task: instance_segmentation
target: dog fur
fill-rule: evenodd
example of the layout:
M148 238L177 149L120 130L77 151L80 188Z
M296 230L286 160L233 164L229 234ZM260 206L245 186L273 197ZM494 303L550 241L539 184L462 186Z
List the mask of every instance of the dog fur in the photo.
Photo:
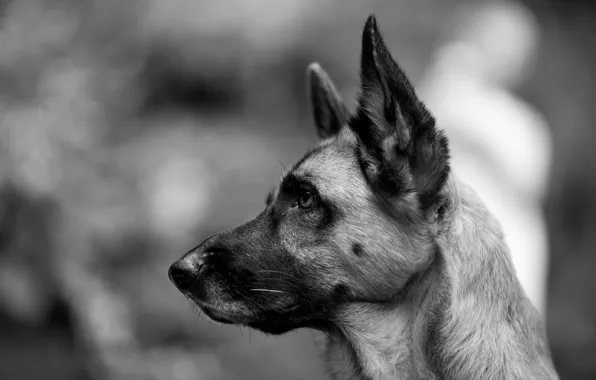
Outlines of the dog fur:
M246 325L267 333L278 334L304 327L322 330L326 336L325 358L331 378L344 380L419 379L453 380L470 379L558 379L551 360L542 318L529 302L516 277L501 228L476 195L450 172L448 141L385 46L373 15L368 18L362 35L361 88L357 110L350 115L330 79L317 63L308 67L309 89L315 121L321 142L283 175L280 183L268 197L264 211L248 223L209 238L172 265L168 274L177 287L212 319L222 323Z

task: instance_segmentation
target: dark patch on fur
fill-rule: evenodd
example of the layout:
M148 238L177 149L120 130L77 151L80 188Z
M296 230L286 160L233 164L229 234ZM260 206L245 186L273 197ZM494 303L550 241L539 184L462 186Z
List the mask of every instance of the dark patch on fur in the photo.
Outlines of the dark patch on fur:
M506 320L508 324L512 325L514 320L514 312L513 307L511 303L510 302L507 306L506 313Z
M286 201L296 198L299 194L301 190L307 190L314 194L318 194L318 191L314 185L310 181L310 177L306 174L299 177L292 173L288 173L284 178L280 186L280 192L277 198Z
M444 316L444 312L441 310L436 310L436 312L431 314L428 322L426 334L426 340L424 345L427 362L433 373L440 379L441 358L438 352L439 349L442 344L442 339L440 331L441 327L441 321Z
M437 210L437 218L439 222L444 220L444 217L446 213L450 206L450 203L448 199L443 199L443 200L440 206Z
M280 190L278 198L288 199L287 198L295 196L296 191L301 181L299 178L294 175L294 173L290 172L283 179L280 185Z
M348 286L342 283L335 285L334 290L333 288L332 296L331 298L336 302L346 302L351 298L350 295L350 291Z
M364 249L360 243L354 243L352 246L352 252L355 256L360 257L362 257L367 254L366 253L364 250Z
M428 318L424 343L425 355L429 366L438 380L443 378L442 374L444 366L443 359L441 355L441 347L445 344L447 339L442 332L442 322L446 320L446 311L450 303L449 286L443 272L444 262L443 253L436 243L434 248L435 254L434 260L428 271L435 270L435 274L436 278L431 279L435 287L429 288L427 294L423 295L425 299L430 299L427 314Z
M342 214L341 209L331 202L323 198L319 195L317 195L319 198L319 210L322 214L320 221L317 227L318 231L324 232L334 227L341 218Z

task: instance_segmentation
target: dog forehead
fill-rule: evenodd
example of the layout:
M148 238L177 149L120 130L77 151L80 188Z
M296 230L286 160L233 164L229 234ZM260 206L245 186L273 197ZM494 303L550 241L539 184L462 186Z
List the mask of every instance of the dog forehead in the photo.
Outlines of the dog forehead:
M347 197L351 198L360 196L363 197L368 195L368 189L359 164L354 147L350 144L340 141L334 141L321 144L306 155L299 163L292 172L295 176L306 178L315 185L320 193L325 196L330 198Z

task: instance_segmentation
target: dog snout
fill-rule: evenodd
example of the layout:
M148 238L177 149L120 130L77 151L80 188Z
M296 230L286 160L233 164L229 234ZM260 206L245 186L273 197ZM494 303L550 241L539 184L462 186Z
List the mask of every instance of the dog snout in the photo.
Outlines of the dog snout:
M197 278L202 266L201 260L192 260L197 257L193 255L188 255L183 258L173 263L170 267L168 273L170 279L180 291L188 291Z
M206 277L210 273L218 272L219 273L226 273L229 268L229 261L230 255L228 250L215 239L211 238L189 252L182 258L171 265L168 274L170 279L178 289L184 292L195 292L193 288L195 283L199 283L200 278Z

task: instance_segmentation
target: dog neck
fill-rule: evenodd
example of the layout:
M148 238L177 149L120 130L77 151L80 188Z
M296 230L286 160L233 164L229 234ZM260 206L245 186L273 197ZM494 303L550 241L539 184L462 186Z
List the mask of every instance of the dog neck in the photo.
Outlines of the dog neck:
M395 302L389 304L371 303L352 303L343 308L338 315L337 331L329 335L329 341L327 349L327 362L332 364L332 371L341 369L342 373L332 373L335 379L351 379L382 380L388 379L419 378L416 374L431 371L432 365L427 359L427 348L432 345L433 327L436 323L435 315L439 317L442 299L440 295L444 292L441 279L444 262L438 251L436 256L427 269L413 277Z
M450 178L446 190L449 201L441 225L436 227L437 252L431 264L410 283L397 303L387 304L356 303L348 305L338 313L338 330L328 336L327 358L333 378L369 380L407 379L512 378L555 378L540 317L525 296L517 279L498 223L472 191Z

